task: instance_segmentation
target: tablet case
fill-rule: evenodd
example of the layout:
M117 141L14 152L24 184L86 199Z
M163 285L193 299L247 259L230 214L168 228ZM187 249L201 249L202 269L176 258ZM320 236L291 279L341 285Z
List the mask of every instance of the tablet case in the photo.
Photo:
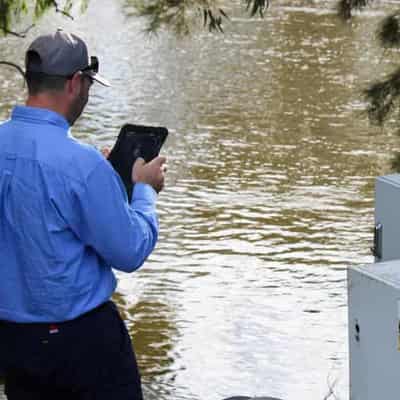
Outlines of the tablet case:
M129 201L131 200L133 185L131 178L132 168L134 163L138 157L142 157L147 163L158 155L163 144L168 134L168 129L161 127L145 126L141 125L125 124L121 129L116 142L109 155L108 159L121 178L125 186Z

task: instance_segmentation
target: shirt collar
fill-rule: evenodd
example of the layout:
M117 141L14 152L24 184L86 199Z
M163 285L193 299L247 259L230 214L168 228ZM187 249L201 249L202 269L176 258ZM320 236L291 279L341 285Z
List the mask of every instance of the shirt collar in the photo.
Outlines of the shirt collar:
M57 127L61 128L67 132L69 131L70 126L67 120L62 115L48 109L35 107L23 106L18 105L13 108L11 115L11 119L21 121L41 124L45 123L57 126Z

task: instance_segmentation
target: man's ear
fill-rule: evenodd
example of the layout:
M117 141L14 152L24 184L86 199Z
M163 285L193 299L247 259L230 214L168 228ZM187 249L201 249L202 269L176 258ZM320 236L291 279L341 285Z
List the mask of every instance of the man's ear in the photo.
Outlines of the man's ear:
M67 84L66 86L67 92L68 94L73 96L74 97L78 94L80 93L82 81L81 77L81 73L78 71L73 75L71 79L67 80Z

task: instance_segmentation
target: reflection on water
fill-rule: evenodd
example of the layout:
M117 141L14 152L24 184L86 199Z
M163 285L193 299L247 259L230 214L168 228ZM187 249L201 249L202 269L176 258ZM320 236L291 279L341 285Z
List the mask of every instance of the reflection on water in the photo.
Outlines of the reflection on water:
M340 24L332 10L333 2L309 4L301 1L272 6L264 20L246 18L232 5L232 20L224 35L201 34L180 41L165 32L151 39L142 35L143 21L125 15L121 3L99 0L90 5L88 12L74 22L49 19L44 24L72 29L84 36L101 60L102 73L114 83L111 89L95 87L88 109L73 131L78 138L99 147L112 144L121 125L126 122L168 125L171 133L164 150L170 160L167 187L159 199L161 233L158 248L140 271L131 275L119 274L119 292L116 299L132 334L148 399L217 400L233 395L266 395L290 399L324 399L332 386L337 398L348 399L347 308L345 272L347 266L373 261L369 251L373 218L374 176L389 172L392 149L398 145L393 130L380 131L370 127L361 113L364 107L359 93L376 70L388 71L393 64L383 57L373 40L373 30L381 15L372 10L355 19L352 24ZM0 117L6 118L13 103L22 100L21 81L13 70L1 70L0 93ZM21 41L9 37L0 42L1 56L15 62L23 59Z
M140 366L146 398L175 398L175 396L171 397L174 390L174 381L177 374L174 347L179 335L177 328L173 323L174 319L174 311L169 308L169 306L155 299L140 300L130 305L120 293L115 293L114 300L120 309L123 317L127 324L130 333L134 340L134 345L137 355L137 361Z

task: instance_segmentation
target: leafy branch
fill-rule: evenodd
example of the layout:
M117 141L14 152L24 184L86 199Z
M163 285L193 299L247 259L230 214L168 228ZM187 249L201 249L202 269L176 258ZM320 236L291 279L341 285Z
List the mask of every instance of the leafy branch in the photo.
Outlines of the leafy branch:
M207 27L210 32L215 31L223 32L223 22L229 19L228 14L220 7L218 7L217 0L127 0L137 10L137 15L147 18L148 22L147 32L152 33L156 33L162 27L166 27L172 30L179 35L186 35L190 33L190 29L193 24L193 11L197 10L202 17L204 27ZM338 15L345 20L349 20L352 16L353 11L359 11L368 6L374 0L337 0ZM243 0L247 11L251 17L258 15L264 18L264 14L270 5L270 0Z
M364 92L369 105L368 106L367 110L370 121L381 126L384 122L400 103L400 67L394 72L388 78L372 85Z
M23 31L19 32L15 32L7 29L8 28L1 28L4 34L7 34L21 38L25 38L28 32L34 27L35 27L35 24L32 24Z
M377 36L380 43L382 47L387 48L400 48L400 11L397 11L383 20L378 29Z
M203 26L208 28L210 32L215 31L223 32L223 21L230 19L223 9L216 6L215 1L201 0L131 0L130 2L134 7L138 16L147 18L148 24L146 31L149 33L157 33L163 26L173 30L179 36L184 36L189 34L193 25L199 16L202 18Z
M346 20L350 19L352 16L352 12L355 10L360 11L364 8L368 6L373 0L339 0L338 7L338 12L339 16Z
M57 13L59 13L68 18L74 19L71 13L72 6L79 1L82 5L81 9L84 11L87 7L89 0L64 0L62 7L59 2L55 0L37 0L33 1L25 0L0 0L0 32L4 35L8 34L19 37L25 37L29 30L33 28L36 25L34 23L25 29L18 32L11 28L21 22L21 19L31 14L34 21L40 18L49 10L53 10Z
M264 15L264 11L268 8L270 4L269 0L245 0L246 4L246 11L250 11L250 16L253 17L258 13L263 19Z
M220 14L216 16L216 12L211 9L212 8L203 8L203 26L206 27L207 25L210 32L214 31L218 31L222 33L223 33L222 23L224 18L228 20L229 18L227 14L225 13L223 9L220 8L216 11Z
M0 61L0 65L7 65L17 69L23 77L25 81L25 73L21 67L14 63L6 61Z

